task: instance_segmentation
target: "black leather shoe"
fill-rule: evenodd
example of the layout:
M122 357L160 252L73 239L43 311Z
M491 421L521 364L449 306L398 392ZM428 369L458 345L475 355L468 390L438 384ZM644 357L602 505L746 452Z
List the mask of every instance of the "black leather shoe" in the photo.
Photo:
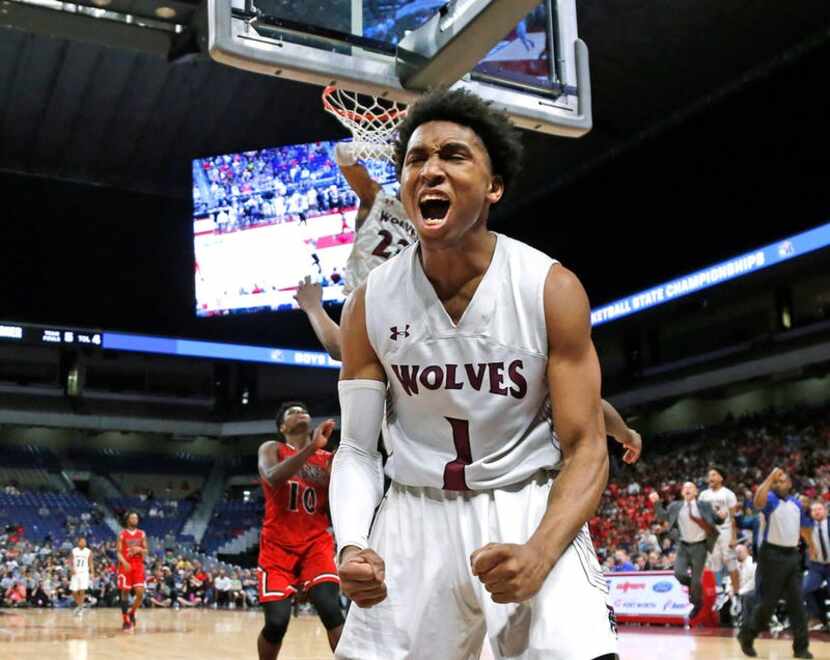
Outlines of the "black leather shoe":
M739 633L737 637L742 651L746 656L751 657L757 657L757 653L753 647L753 638L743 633Z
M796 658L801 658L810 659L815 658L809 650L804 650L799 652L795 652L793 657Z

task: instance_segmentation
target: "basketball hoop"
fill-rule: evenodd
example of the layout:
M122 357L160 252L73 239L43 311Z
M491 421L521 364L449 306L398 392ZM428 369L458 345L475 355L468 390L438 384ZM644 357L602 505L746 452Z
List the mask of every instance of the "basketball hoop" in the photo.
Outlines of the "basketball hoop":
M328 86L323 90L322 98L324 109L337 118L339 122L351 132L354 138L353 145L355 156L360 160L384 160L392 162L394 158L393 142L398 126L405 116L407 111L403 103L388 100L373 96L363 95L333 86Z

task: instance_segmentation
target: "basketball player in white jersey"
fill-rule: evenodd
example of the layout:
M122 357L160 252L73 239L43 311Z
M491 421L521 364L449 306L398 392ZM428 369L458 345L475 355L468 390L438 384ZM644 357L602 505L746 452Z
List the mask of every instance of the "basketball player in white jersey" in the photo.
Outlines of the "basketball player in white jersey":
M76 605L74 612L75 616L79 616L82 614L85 600L86 592L89 588L90 580L94 578L94 570L91 551L87 546L85 537L78 538L78 544L71 552L70 564L71 576L70 586Z
M403 203L419 234L419 243L371 272L367 281L348 299L343 315L340 396L342 419L341 445L335 456L330 490L342 590L353 601L335 657L341 660L478 660L486 634L496 657L526 660L609 660L616 657L615 623L606 583L594 553L586 522L594 514L607 481L608 461L600 396L600 368L590 335L590 307L579 279L548 256L486 228L490 209L515 180L521 153L519 137L506 119L470 93L439 90L413 106L401 126L397 157ZM391 455L385 469L392 482L385 498L377 438L382 426ZM387 422L382 425L387 382L391 400Z
M360 200L360 207L356 216L357 237L347 264L345 294L349 294L364 283L372 270L394 256L404 247L417 240L417 233L400 201L387 195L379 184L373 180L364 166L357 162L350 143L341 142L335 146L335 160L352 188ZM341 360L340 326L329 317L322 304L322 286L307 276L298 285L298 290L295 296L299 306L307 315L317 338L331 357L336 360ZM603 399L602 407L607 433L625 447L624 461L628 463L635 463L641 452L642 441L638 432L628 427L611 404Z
M372 269L396 255L404 248L417 240L417 234L399 200L387 194L378 182L372 179L366 168L358 162L350 143L338 143L335 148L335 161L360 202L356 218L356 234L352 250L346 264L344 292L347 296L365 281ZM339 326L328 316L321 303L322 288L308 276L299 283L296 298L301 309L305 311L317 337L332 357L340 359Z
M726 516L724 521L718 526L719 536L708 558L708 568L718 575L724 569L729 572L733 593L738 594L740 584L737 557L735 548L737 544L737 529L736 514L741 511L735 493L724 485L725 475L724 469L716 465L710 465L707 476L709 488L700 492L699 499L710 503L715 511L720 514Z

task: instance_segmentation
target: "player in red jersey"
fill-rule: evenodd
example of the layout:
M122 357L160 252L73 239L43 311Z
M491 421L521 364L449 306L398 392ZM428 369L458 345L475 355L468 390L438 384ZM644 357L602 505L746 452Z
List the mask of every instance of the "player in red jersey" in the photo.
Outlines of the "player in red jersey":
M123 623L123 630L128 631L135 627L136 611L142 603L145 587L144 557L149 552L145 533L138 529L139 519L138 513L134 511L128 511L125 518L125 527L119 535L117 545L118 570L117 575L117 584L120 594L120 601ZM135 598L133 606L129 609L129 593L134 590Z
M306 592L327 631L331 649L335 649L341 634L343 619L339 598L339 580L334 560L335 550L329 527L328 492L332 454L324 450L334 428L334 420L324 422L311 432L308 408L300 402L285 403L277 413L276 425L285 442L268 441L259 447L258 466L266 505L260 540L259 569L259 600L264 609L265 623L257 642L260 660L276 660L289 622L293 596L300 591Z

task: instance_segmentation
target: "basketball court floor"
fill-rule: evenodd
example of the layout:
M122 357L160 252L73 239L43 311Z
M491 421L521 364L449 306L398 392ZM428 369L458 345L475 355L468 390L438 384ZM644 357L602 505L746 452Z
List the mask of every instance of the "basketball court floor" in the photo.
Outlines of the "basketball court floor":
M255 640L261 627L260 611L185 610L172 612L163 610L141 611L136 632L125 633L120 630L120 612L114 609L87 611L83 618L76 618L67 610L0 611L0 660L187 660L256 659ZM694 633L675 628L624 628L620 629L620 657L624 660L736 660L743 657L731 630L704 630ZM326 660L332 658L323 629L315 617L303 616L292 620L279 660ZM792 657L790 639L759 639L755 645L761 659L780 660ZM830 660L830 636L820 635L811 637L811 650L816 658ZM492 660L492 655L487 648L481 660ZM438 657L420 660L443 660Z

